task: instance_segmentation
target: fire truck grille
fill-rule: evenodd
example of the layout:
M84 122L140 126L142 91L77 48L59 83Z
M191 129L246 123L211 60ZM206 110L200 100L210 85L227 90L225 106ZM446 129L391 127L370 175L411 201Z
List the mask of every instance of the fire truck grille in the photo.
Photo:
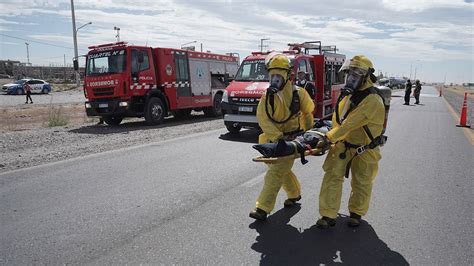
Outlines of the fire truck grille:
M260 99L258 98L252 98L236 97L232 97L231 100L234 103L252 104L258 104L258 103Z
M114 93L114 87L108 87L106 88L94 88L93 91L94 96L112 96Z

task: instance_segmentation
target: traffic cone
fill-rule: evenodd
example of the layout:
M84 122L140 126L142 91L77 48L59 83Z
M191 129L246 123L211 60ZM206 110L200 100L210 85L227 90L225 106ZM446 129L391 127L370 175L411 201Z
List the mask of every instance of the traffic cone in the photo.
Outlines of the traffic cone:
M466 127L470 128L470 125L466 125L467 113L467 91L465 94L463 105L461 110L461 114L459 126L458 124L457 127Z

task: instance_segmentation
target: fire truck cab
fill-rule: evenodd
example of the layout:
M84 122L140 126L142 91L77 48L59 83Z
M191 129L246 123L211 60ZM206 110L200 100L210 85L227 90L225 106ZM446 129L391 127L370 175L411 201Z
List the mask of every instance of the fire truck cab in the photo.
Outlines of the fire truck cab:
M171 112L176 118L189 115L192 110L203 111L208 116L216 116L221 114L221 99L229 79L233 79L238 67L239 58L232 56L169 48L158 48L130 45L124 42L119 42L90 47L86 59L86 65L84 85L84 95L89 100L85 102L87 116L101 116L108 125L119 125L124 117L144 117L147 124L154 125L162 123L165 117Z
M341 89L344 85L344 76L339 71L345 59L345 55L337 53L336 46L322 46L320 41L297 43L288 44L290 50L281 52L288 56L293 66L292 77L293 84L295 81L296 75L299 71L303 71L307 73L306 80L316 86L316 93L313 100L315 104L314 115L315 119L326 119L331 116ZM235 78L228 86L222 100L222 109L224 116L224 123L229 132L236 133L240 131L242 127L249 128L259 128L256 116L256 108L261 97L269 86L268 75L264 62L265 58L270 52L254 52L243 60L238 70Z

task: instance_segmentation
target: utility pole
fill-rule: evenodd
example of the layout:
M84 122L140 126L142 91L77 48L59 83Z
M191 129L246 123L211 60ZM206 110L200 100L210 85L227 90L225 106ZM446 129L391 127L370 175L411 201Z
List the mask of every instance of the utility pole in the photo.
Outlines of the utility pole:
M263 43L264 41L269 40L271 39L266 38L262 38L261 40L260 38L261 44L260 43L261 52L263 52L263 48L265 47L265 48L269 46L264 46Z
M66 83L66 57L64 53L64 63L63 67L64 79L64 83Z
M71 7L72 17L73 33L74 51L74 61L78 61L78 56L77 37L77 33L75 19L74 4L73 0L71 0ZM76 86L79 87L80 85L80 80L79 71L78 69L76 70L75 68L75 72Z
M29 66L30 65L29 54L29 43L25 42L27 53L27 65Z
M120 28L115 26L114 25L114 30L118 31L117 32L115 37L117 38L117 42L120 42Z

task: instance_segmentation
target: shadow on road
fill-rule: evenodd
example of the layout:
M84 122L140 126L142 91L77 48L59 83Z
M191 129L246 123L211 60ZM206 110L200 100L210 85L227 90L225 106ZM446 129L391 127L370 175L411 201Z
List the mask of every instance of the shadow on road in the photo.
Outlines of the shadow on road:
M178 119L171 116L172 117L165 118L165 120L162 124L154 126L148 126L143 119L136 121L123 121L120 125L116 126L111 126L106 124L100 125L91 125L85 126L75 129L68 131L72 133L85 134L97 134L101 135L121 133L125 133L140 130L148 130L160 128L166 128L184 125L189 124L193 124L215 120L222 119L221 117L207 117L203 115L197 115L186 118L182 118Z
M230 132L223 134L220 135L219 138L220 139L228 141L232 141L249 143L253 143L257 144L258 142L258 137L260 133L260 131L254 129L250 129L248 130L243 130L237 133L230 133Z
M340 264L344 263L352 265L409 265L403 256L397 252L390 249L377 235L372 227L364 220L359 228L353 229L346 226L348 216L342 216L338 217L336 227L325 230L318 229L315 225L302 231L288 224L291 218L301 209L298 205L291 209L285 208L278 211L269 217L267 222L255 222L249 225L250 229L255 229L259 235L251 248L261 254L261 258L260 265L317 265Z

